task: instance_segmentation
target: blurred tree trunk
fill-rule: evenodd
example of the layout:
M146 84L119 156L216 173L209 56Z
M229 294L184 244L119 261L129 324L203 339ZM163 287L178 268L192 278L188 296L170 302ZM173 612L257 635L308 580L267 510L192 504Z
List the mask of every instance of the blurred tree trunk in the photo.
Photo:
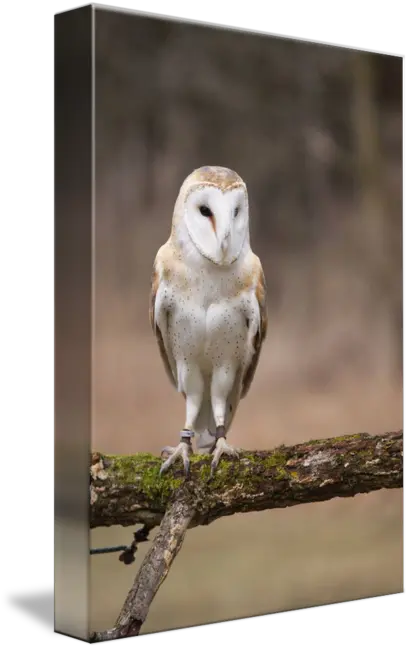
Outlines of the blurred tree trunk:
M319 139L322 135L323 127L321 88L318 52L310 48L303 51L302 49L298 50L298 65L299 99L298 103L300 132L300 141L302 169L302 173L300 182L302 203L311 241L314 242L317 235L317 224L324 209L324 199L326 192L326 181L324 165L319 152Z
M384 193L382 184L381 157L379 139L377 107L374 98L373 60L370 56L362 52L356 52L354 56L353 71L353 114L356 170L360 186L359 204L360 221L367 247L376 264L380 263L385 250Z
M317 247L326 205L327 181L323 157L320 153L320 140L323 136L323 112L319 52L311 47L304 47L300 44L297 50L297 73L298 99L296 108L297 112L297 131L298 139L297 144L298 166L297 171L298 193L298 209L302 211L301 221L304 226L303 237L308 261L307 284L307 297L305 301L306 312L305 314L309 332L316 329L318 317L320 313L319 301L321 296L320 283L321 276L318 263Z
M361 269L373 284L374 303L371 304L372 310L379 314L383 303L389 317L390 333L393 339L394 361L396 369L402 368L402 305L401 282L401 259L392 253L392 237L398 235L398 228L393 220L393 211L385 183L383 169L379 127L379 111L375 93L374 56L361 52L355 52L353 62L353 119L355 166L359 188L359 239L363 241L363 250L361 262L366 264Z

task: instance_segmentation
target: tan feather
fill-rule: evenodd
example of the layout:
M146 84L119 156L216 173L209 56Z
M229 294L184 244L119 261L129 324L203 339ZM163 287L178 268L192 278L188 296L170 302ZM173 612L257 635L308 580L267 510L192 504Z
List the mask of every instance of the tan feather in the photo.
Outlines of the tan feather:
M247 367L244 374L242 383L241 398L245 397L248 392L253 380L258 364L263 342L266 337L267 332L268 320L266 305L266 283L265 278L259 258L255 255L256 261L256 269L253 276L256 284L255 292L259 307L260 315L260 325L258 331L253 340L254 352L250 363Z
M151 280L151 286L149 308L149 318L151 326L156 337L160 354L162 360L167 374L173 386L177 387L175 376L171 366L171 362L168 356L167 352L161 331L155 320L155 306L156 296L160 283L160 272L158 269L158 256L156 257L153 268Z

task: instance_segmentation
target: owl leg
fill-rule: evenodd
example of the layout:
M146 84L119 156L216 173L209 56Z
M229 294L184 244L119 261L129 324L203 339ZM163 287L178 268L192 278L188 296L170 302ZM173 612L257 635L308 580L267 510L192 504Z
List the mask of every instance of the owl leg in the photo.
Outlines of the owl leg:
M239 449L233 447L226 442L225 418L226 414L227 400L233 386L235 377L235 372L232 367L227 365L216 369L213 373L211 388L211 394L213 413L216 426L216 430L215 443L211 451L213 455L211 466L211 475L213 475L218 466L220 459L223 454L234 456L239 455Z
M186 418L184 427L180 434L181 438L179 444L175 447L165 447L162 451L161 455L167 454L169 456L162 465L160 471L161 474L168 470L171 465L180 457L183 462L185 475L188 477L190 473L190 457L193 453L191 439L194 435L194 425L198 416L203 399L204 387L204 382L200 372L198 369L189 368L178 373L183 372L181 381L182 389L185 394L186 400Z

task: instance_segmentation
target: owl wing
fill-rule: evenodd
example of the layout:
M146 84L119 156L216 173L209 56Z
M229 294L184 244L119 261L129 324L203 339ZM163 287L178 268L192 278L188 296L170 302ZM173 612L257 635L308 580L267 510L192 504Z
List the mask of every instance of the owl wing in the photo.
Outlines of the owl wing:
M250 362L246 368L242 379L241 398L245 397L248 392L254 377L258 363L263 342L266 337L268 321L266 305L266 283L263 271L259 258L255 256L256 260L255 268L252 275L252 281L251 286L255 291L255 296L258 304L259 312L259 322L258 329L253 339L253 353Z
M149 318L151 326L157 340L160 354L162 360L167 374L172 384L177 388L176 364L172 352L168 336L168 318L169 312L165 308L162 298L159 298L159 288L162 283L163 265L163 261L160 257L159 251L154 263L151 280L151 286L149 308Z

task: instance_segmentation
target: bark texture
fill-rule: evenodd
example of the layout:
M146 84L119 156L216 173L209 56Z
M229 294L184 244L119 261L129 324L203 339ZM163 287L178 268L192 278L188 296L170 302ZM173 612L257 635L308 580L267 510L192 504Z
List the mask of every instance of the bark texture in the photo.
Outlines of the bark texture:
M146 619L149 608L160 586L166 577L174 559L182 545L187 530L194 513L193 502L186 493L179 492L169 506L165 514L151 548L144 559L114 627L104 632L94 633L91 637L91 641L105 641L122 637L138 635L142 626Z
M94 453L91 458L90 477L91 527L144 524L147 531L156 525L160 525L152 545L137 574L113 629L90 635L91 642L100 642L139 634L155 595L168 573L172 563L181 547L188 528L208 524L220 517L237 513L263 510L356 495L384 488L399 488L403 486L403 431L397 431L375 436L360 434L313 441L289 447L282 446L272 451L244 452L239 459L224 458L214 478L210 479L210 456L194 457L192 461L191 476L186 482L181 470L160 477L159 472L161 460L148 454L139 454L131 456L110 456Z
M239 459L224 457L213 480L209 480L211 456L196 456L192 458L190 479L185 481L180 467L163 476L159 475L160 459L148 454L138 454L130 456L113 456L96 453L92 454L90 493L91 503L90 520L92 528L113 525L128 526L143 522L151 527L160 524L173 495L181 490L193 500L194 516L190 526L206 525L221 517L237 513L284 507L371 492L384 488L403 487L403 432L399 430L381 435L358 434L313 441L288 447L281 446L271 451L243 452Z

